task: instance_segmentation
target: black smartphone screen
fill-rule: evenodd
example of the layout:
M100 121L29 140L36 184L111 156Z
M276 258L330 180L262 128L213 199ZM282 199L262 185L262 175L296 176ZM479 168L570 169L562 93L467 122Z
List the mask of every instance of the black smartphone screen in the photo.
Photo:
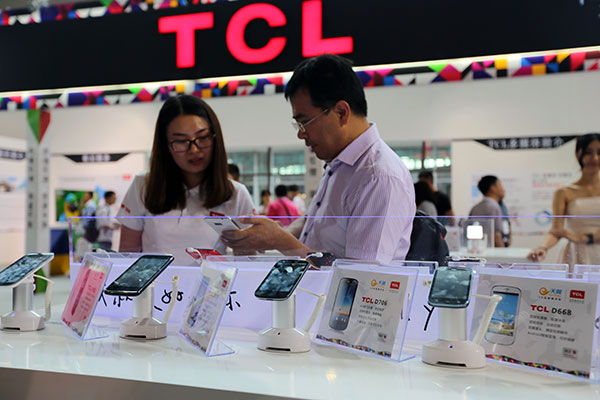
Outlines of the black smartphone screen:
M163 271L173 261L174 257L170 255L144 255L137 260L114 281L105 289L105 293L109 295L125 295L134 296L138 295L146 289Z
M472 271L470 268L456 267L438 267L435 271L428 299L429 304L433 306L456 308L466 308L469 302L470 289L472 277Z
M301 260L281 260L274 265L255 292L255 296L262 299L281 300L287 299L293 292L304 274L310 265L307 261Z
M34 253L32 254L27 254L4 269L0 273L0 286L8 286L16 284L33 272L42 267L44 263L52 259L53 255L52 253Z

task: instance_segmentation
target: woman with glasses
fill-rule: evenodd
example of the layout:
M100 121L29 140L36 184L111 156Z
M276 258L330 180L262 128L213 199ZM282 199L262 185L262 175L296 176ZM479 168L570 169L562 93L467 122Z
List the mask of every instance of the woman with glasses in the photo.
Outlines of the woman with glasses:
M228 178L227 156L220 124L216 115L207 103L195 96L181 95L168 99L161 108L156 124L149 171L136 176L123 200L118 217L146 217L155 216L160 218L123 218L119 220L122 225L119 251L131 252L162 252L174 254L176 263L180 265L190 264L194 260L184 252L187 247L214 249L222 253L226 250L217 233L201 218L188 218L192 216L239 216L253 213L253 203L245 186Z

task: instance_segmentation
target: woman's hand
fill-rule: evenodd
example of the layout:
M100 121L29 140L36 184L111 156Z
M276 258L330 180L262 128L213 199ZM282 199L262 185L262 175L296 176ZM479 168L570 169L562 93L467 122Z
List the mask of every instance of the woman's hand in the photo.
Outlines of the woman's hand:
M587 235L585 234L578 234L567 231L567 233L565 236L568 240L574 243L583 243L587 244L589 239Z
M539 262L543 261L546 257L547 253L547 249L543 247L539 247L537 248L532 250L527 256L527 258L534 262Z

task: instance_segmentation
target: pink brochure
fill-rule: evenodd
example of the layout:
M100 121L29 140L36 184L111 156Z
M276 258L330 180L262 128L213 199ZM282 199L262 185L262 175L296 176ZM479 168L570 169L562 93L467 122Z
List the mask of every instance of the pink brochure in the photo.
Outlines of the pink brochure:
M102 292L104 284L111 267L111 263L106 263L90 254L86 254L83 265L80 269L75 282L72 288L65 308L62 315L62 322L81 338L84 338L99 298Z

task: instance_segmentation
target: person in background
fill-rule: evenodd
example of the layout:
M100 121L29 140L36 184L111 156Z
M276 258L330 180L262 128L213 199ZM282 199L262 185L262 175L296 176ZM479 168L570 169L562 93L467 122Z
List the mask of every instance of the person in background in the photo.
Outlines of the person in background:
M504 203L502 198L499 203L502 215L502 229L501 233L503 242L505 247L509 247L511 243L512 230L512 226L510 221L509 214L508 210Z
M436 190L434 185L433 172L426 170L419 172L418 179L419 182L426 182L429 186L432 192L432 200L435 205L439 221L446 225L454 226L456 224L450 198L443 192Z
M278 199L270 203L266 215L270 217L281 217L274 219L283 225L285 227L289 225L300 216L298 210L292 201L287 196L288 190L285 185L278 185L275 189L275 195Z
M421 181L414 184L415 192L415 201L418 209L430 216L437 216L437 211L435 205L433 201L433 193L428 183Z
M119 251L169 253L174 255L176 265L193 264L193 260L184 250L189 247L214 249L221 253L225 253L226 247L219 239L219 235L201 218L185 218L191 216L236 216L253 214L254 209L250 195L244 185L228 178L227 157L220 122L211 107L200 98L190 95L180 95L167 99L160 110L156 123L149 172L136 175L123 200L117 216L166 216L172 218L121 218L121 234Z
M568 185L558 188L554 193L552 205L552 216L551 228L541 246L531 251L528 256L530 260L538 262L545 260L548 250L556 245L561 238L566 238L568 241L559 258L559 262L569 264L572 269L575 264L600 265L600 219L596 216L600 215L600 133L590 133L577 138L575 155L581 169L581 174L578 180ZM578 217L565 218L565 215Z
M258 214L261 215L266 215L267 213L268 208L271 202L271 192L267 189L263 189L261 192L261 197L260 204L258 210Z
M93 198L94 197L94 193L90 191L86 191L83 196L81 204L82 208L80 214L82 216L88 216L86 217L94 216L96 212L96 204Z
M507 217L502 211L500 204L505 195L505 191L501 182L496 176L486 175L479 180L478 188L484 197L481 201L472 208L469 214L471 216L490 216L494 217L494 247L508 247L510 244L510 227L506 227ZM506 239L502 236L507 235Z
M97 241L99 248L108 251L112 249L112 240L114 231L119 229L120 225L113 218L109 218L112 214L112 206L116 201L116 195L114 191L107 191L104 195L104 203L98 207L96 215L103 218L98 218L96 221L98 225L99 233Z
M97 223L95 218L97 209L96 204L94 200L94 193L90 191L84 193L81 204L81 216L86 217L93 217L91 218L86 218L82 219L83 228L84 232L83 237L91 244L95 243L99 234Z
M293 202L297 209L299 213L299 215L303 216L306 212L306 207L303 199L299 194L299 189L298 185L293 184L288 187L287 197Z
M286 255L303 257L315 251L328 252L339 258L350 258L388 262L394 259L404 259L409 249L412 224L416 210L413 183L409 171L395 152L381 139L377 127L367 119L367 104L363 86L349 61L339 56L327 54L302 61L296 68L285 89L285 96L292 108L292 124L298 135L318 158L326 162L326 167L318 189L307 211L308 218L299 218L285 230L277 223L266 218L245 218L240 220L253 226L242 230L222 232L222 240L235 250L261 250L276 249Z
M230 163L232 164L228 164L228 173L231 179L237 182L240 182L240 172L239 168L236 164Z

